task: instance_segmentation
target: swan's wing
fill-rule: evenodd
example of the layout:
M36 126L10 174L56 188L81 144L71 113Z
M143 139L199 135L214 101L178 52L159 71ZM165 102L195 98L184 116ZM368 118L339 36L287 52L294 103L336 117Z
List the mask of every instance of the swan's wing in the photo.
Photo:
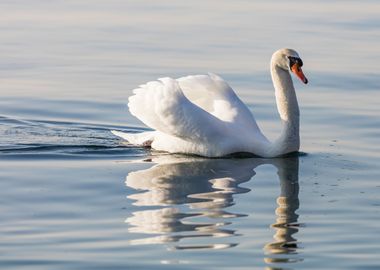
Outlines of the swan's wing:
M141 86L133 91L134 95L130 97L128 105L131 114L138 118L148 126L161 132L167 134L186 140L201 142L211 138L215 139L223 133L223 126L222 121L209 113L200 107L189 101L182 91L177 81L171 78L162 78L157 81L153 81Z
M243 102L238 97L228 83L219 76L215 74L210 73L207 75L199 75L182 77L177 80L185 96L192 102L223 121L232 122L243 125L250 125L255 122L253 115Z

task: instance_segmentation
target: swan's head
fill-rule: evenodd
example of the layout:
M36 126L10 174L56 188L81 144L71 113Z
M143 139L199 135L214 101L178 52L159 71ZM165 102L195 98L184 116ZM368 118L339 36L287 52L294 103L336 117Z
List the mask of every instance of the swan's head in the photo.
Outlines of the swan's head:
M303 83L307 84L309 82L308 81L302 70L303 62L300 57L298 53L294 50L284 48L286 49L281 49L277 51L273 54L271 62L273 67L273 65L274 65L291 72L295 74Z

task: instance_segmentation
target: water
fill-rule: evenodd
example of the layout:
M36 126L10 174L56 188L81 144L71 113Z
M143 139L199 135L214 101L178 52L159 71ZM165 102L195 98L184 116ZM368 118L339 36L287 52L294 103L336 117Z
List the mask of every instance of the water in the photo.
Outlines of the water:
M376 1L298 1L256 3L251 1L194 1L186 3L175 1L65 1L22 0L0 2L1 37L0 50L0 181L1 221L0 268L5 269L359 269L379 269L380 161L379 79L380 4ZM129 146L111 135L110 128L141 132L147 128L127 112L126 103L132 89L142 83L163 76L175 77L212 71L224 77L254 113L265 134L274 139L280 129L268 67L271 52L283 46L299 50L305 64L304 71L311 83L305 86L295 81L301 112L301 155L270 160L257 158L207 159L166 154Z

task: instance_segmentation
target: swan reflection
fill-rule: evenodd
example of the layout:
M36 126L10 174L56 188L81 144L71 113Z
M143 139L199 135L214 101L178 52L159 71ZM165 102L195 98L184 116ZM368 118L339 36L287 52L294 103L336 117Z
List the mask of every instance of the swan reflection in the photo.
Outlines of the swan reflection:
M233 223L237 218L246 216L246 214L226 210L235 203L235 195L251 191L239 185L250 180L255 174L254 169L263 164L272 164L277 168L281 186L281 193L277 199L276 222L271 226L275 229L274 241L264 245L266 263L288 262L286 255L297 253L298 243L294 236L299 227L296 211L299 206L298 194L299 190L298 179L298 157L279 158L270 160L257 158L245 159L214 159L184 158L169 156L163 156L152 159L156 164L152 168L129 173L126 178L126 186L142 192L137 192L127 197L134 201L134 205L141 207L159 207L155 209L145 209L133 212L126 220L129 225L129 231L133 233L148 234L153 236L130 241L133 244L167 244L169 249L220 249L234 247L239 243L231 242L234 236L240 235L234 230L225 228L233 228ZM191 243L185 245L183 242Z
M281 190L280 196L276 199L277 207L275 211L276 217L276 222L270 226L275 229L274 241L265 245L264 249L267 255L264 259L266 263L293 263L303 260L294 256L297 252L299 248L299 244L297 240L293 235L298 232L300 225L298 222L298 216L296 212L299 207L299 185L298 180L299 162L298 157L290 157L292 158L280 159L276 159L273 165L275 165L277 169L280 182ZM273 268L266 268L269 269L280 269L277 267ZM292 254L293 256L288 256L288 254Z
M234 204L233 195L248 192L250 189L239 187L239 184L250 180L254 174L252 160L234 160L187 158L160 157L153 161L159 163L148 169L129 173L126 179L126 185L137 190L146 190L142 193L138 193L128 196L138 206L160 206L160 209L136 211L126 221L130 226L129 231L134 233L153 234L160 234L155 237L133 240L131 244L145 244L178 242L183 239L200 239L200 244L186 245L175 245L169 248L180 249L219 249L233 247L237 243L216 243L210 244L208 239L206 244L203 239L222 238L236 235L235 231L223 227L230 224L229 219L245 216L244 214L230 212L225 209Z

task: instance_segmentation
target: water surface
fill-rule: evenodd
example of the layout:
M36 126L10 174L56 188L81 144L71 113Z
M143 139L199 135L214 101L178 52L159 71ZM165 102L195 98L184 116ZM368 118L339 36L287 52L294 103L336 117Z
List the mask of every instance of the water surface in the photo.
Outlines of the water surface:
M245 1L199 1L184 3L169 0L157 2L89 1L21 1L0 2L1 37L0 50L0 180L1 224L0 265L2 269L351 269L379 269L380 162L379 60L380 22L378 1L313 1L259 2ZM271 52L282 47L291 47L300 52L310 84L305 86L295 81L301 112L301 155L272 159L250 158L208 159L166 154L128 145L108 132L113 129L135 132L147 130L143 124L129 114L126 105L128 97L139 84L164 76L176 77L209 72L218 73L227 80L253 112L265 134L274 139L280 129L268 67Z

